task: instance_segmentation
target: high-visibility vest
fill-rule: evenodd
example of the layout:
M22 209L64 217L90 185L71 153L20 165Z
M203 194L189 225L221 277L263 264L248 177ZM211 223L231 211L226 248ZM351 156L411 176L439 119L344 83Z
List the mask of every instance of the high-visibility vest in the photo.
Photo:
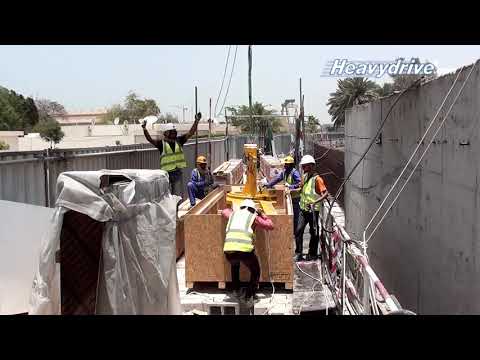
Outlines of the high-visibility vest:
M284 173L284 180L286 184L291 185L294 183L292 174L293 174L294 169L292 169L289 174L288 177L285 178L285 174L287 173ZM294 191L292 192L291 193L291 199L300 197L300 193L298 191Z
M170 144L163 140L163 152L160 161L160 169L169 172L174 170L178 168L179 169L186 168L187 166L182 147L175 140L175 151L172 151Z
M252 227L255 220L256 214L251 213L248 209L244 208L233 212L227 224L225 241L224 246L224 252L231 251L252 252L254 248L253 241L255 236Z
M318 175L311 177L305 184L305 180L308 175L304 175L304 184L301 191L300 200L300 208L304 211L311 211L310 205L316 201L322 197L316 193L315 186L316 179ZM314 207L314 211L321 211L321 203L317 203Z

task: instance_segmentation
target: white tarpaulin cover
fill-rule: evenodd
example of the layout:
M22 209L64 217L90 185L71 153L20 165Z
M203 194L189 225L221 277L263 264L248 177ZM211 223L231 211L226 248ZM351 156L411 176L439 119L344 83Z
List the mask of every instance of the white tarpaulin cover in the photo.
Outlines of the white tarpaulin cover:
M69 209L84 214L97 221L105 223L102 242L102 259L99 273L96 314L181 314L181 309L175 264L176 206L179 197L170 194L167 172L160 170L103 170L99 171L64 172L57 179L57 201L49 230L42 243L38 269L35 275L30 302L29 314L61 314L60 293L60 265L56 263L55 254L59 248L63 216ZM102 176L125 176L125 181L101 188Z

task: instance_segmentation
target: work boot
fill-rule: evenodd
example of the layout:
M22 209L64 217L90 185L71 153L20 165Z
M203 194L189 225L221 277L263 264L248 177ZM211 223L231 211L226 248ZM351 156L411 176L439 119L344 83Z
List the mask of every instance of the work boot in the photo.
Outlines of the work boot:
M304 258L302 254L296 254L295 259L296 262L300 262L304 260Z
M228 293L228 296L233 299L237 301L240 301L242 298L244 291L243 293L242 289L233 289L232 291Z
M318 255L314 255L308 254L306 257L306 261L314 261L318 260L319 256L318 258Z

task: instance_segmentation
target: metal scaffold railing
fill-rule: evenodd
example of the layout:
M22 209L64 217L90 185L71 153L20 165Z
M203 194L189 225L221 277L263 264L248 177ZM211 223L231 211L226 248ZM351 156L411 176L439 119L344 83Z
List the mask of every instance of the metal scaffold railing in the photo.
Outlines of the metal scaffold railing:
M329 202L325 202L321 212L320 220L322 228L321 244L322 248L322 275L331 291L339 313L345 315L372 315L405 314L414 314L406 310L403 310L394 297L389 294L382 282L372 268L367 257L363 255L363 250L361 244L352 239L341 224L337 224L335 217L331 214Z

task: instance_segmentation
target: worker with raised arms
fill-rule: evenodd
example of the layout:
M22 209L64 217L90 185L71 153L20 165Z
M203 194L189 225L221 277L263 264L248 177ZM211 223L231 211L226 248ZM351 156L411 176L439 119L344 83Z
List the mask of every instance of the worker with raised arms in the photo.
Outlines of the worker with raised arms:
M201 118L201 113L197 113L195 116L195 120L188 133L177 137L177 131L173 123L163 124L162 128L164 133L164 140L153 140L146 128L146 121L143 121L142 126L146 139L160 151L160 169L168 172L171 192L176 195L180 195L182 183L182 169L187 167L186 161L183 151L183 146L195 133L199 122Z
M234 211L228 207L222 211L222 216L228 219L224 246L223 250L228 261L231 265L233 291L236 296L239 296L240 284L240 263L242 263L250 270L250 281L246 294L246 302L253 302L254 300L260 277L260 266L254 249L255 233L257 227L268 231L273 230L273 223L271 219L264 214L261 210L257 210L254 201L250 199L245 199L240 205L239 209Z
M283 160L284 166L284 170L264 186L268 188L273 188L277 184L282 181L284 182L286 188L291 195L293 211L294 221L294 226L293 230L294 235L297 227L300 210L300 189L301 177L299 171L295 169L294 160L292 156L288 156Z
M310 155L304 155L300 163L304 174L300 185L301 189L300 196L300 214L298 224L295 235L296 239L296 250L295 248L296 261L303 261L303 236L306 225L308 224L310 229L310 238L308 254L306 260L308 261L318 259L319 235L317 231L319 215L322 207L322 201L329 195L323 179L315 172L315 159Z
M191 207L195 206L196 202L196 199L203 199L206 194L206 190L210 188L213 189L215 186L213 182L213 178L209 168L207 168L207 160L205 156L201 155L197 157L196 164L196 168L192 169L191 180L187 184L187 189L189 197Z

